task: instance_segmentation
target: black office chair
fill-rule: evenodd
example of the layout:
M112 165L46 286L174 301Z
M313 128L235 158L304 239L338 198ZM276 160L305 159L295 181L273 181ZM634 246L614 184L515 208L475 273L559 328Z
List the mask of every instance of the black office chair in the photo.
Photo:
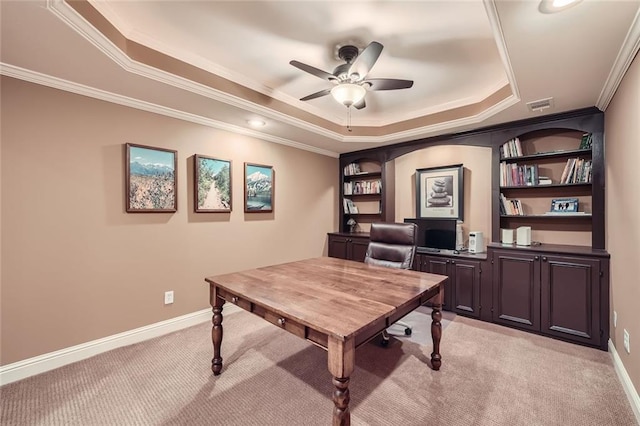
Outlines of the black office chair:
M365 257L365 263L391 268L406 269L411 269L415 255L417 235L417 225L414 223L372 223L370 231L370 240ZM405 328L404 335L411 335L412 331L411 327L403 322L399 321L395 323ZM382 334L382 346L388 345L389 340L389 336L386 330Z

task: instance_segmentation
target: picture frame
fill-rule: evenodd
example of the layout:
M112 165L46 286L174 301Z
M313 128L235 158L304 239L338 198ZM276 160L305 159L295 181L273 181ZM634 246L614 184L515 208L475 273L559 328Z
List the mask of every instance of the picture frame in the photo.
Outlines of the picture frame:
M244 163L244 213L270 213L274 211L274 200L275 172L272 166L250 163Z
M464 212L464 189L463 185L464 179L464 169L462 164L457 164L448 166L417 169L415 174L416 184L416 218L434 218L463 220Z
M169 213L177 211L177 151L163 148L127 143L126 148L125 177L126 192L126 213Z
M551 210L550 208L551 213L556 213L560 214L565 213L578 213L578 208L579 202L578 198L563 198L561 199L552 199L551 206Z
M194 157L194 211L198 213L228 213L232 211L232 162L229 160L223 160L208 156L196 154Z

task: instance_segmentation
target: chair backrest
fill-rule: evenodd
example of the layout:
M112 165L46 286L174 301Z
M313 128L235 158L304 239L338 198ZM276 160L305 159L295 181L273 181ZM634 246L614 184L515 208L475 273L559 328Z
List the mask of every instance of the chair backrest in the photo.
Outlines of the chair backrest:
M388 267L403 269L411 269L416 249L417 231L417 227L415 223L372 223L370 231L370 242L367 248L365 259L365 263Z

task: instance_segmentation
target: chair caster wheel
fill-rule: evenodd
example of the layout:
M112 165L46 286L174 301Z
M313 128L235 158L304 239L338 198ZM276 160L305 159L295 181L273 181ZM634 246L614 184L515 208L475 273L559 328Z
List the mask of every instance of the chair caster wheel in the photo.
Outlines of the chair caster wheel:
M389 343L389 340L388 339L384 339L380 342L382 347L388 347Z
M411 336L412 332L412 329L410 328L405 328L404 334L407 336Z

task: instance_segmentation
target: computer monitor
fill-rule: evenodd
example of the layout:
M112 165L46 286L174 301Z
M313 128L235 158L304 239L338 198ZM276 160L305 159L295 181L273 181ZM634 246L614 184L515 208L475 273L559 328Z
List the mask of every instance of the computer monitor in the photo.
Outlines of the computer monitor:
M457 219L427 219L407 218L403 220L406 223L415 223L418 228L418 239L416 245L419 247L423 247L446 250L455 250L456 246L456 229Z

